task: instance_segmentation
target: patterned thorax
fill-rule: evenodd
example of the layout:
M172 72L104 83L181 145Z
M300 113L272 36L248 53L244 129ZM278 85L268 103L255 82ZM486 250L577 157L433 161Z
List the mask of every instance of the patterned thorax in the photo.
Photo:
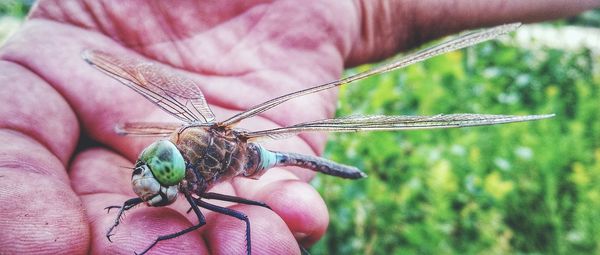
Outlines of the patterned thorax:
M246 165L248 162L247 143L236 136L229 130L223 131L207 127L189 127L173 134L170 139L176 146L181 153L186 162L186 174L187 188L195 193L200 194L220 182L228 180L235 176L245 173Z

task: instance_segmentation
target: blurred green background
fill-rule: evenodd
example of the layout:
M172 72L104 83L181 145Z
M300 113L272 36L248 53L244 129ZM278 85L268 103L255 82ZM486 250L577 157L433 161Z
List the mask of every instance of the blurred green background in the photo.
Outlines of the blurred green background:
M569 19L527 26L501 40L482 44L466 50L450 53L396 72L367 79L341 89L338 116L373 114L409 114L430 115L442 113L542 114L555 113L556 117L542 121L485 127L445 130L358 133L330 135L325 157L362 168L370 177L356 182L320 175L313 182L329 206L331 222L327 235L309 251L317 254L600 254L600 111L600 47L600 10L594 10ZM0 6L0 42L18 27L31 5L31 1L1 1ZM354 73L373 67L362 66L347 72Z
M445 113L539 114L556 113L557 117L536 122L447 130L335 134L330 137L325 156L339 162L359 167L369 174L369 178L358 181L349 181L321 175L314 182L329 207L331 222L326 236L310 250L315 254L600 254L600 47L600 10L595 10L571 19L523 27L503 40L486 43L468 49L447 54L396 72L372 78L342 88L337 115L383 114L430 115ZM366 70L369 66L361 66L348 73Z

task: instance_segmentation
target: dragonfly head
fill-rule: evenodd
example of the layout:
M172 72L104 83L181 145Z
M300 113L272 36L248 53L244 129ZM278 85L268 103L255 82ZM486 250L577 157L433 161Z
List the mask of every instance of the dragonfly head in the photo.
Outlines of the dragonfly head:
M172 142L165 140L159 140L146 147L137 160L132 176L132 184L134 192L151 206L164 206L172 203L176 200L178 191L178 183L183 180L185 173L185 162L180 152Z

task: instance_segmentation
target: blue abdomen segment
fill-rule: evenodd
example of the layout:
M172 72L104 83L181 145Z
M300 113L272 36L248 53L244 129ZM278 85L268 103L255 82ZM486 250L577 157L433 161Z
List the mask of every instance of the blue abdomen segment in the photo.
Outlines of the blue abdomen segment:
M255 169L247 169L246 175L247 177L256 178L270 168L282 166L295 166L334 176L351 179L357 179L366 177L366 174L356 167L340 164L324 158L294 153L270 151L256 144L252 144L249 148L254 151L254 155L260 159L256 160L249 160L257 163L254 164Z

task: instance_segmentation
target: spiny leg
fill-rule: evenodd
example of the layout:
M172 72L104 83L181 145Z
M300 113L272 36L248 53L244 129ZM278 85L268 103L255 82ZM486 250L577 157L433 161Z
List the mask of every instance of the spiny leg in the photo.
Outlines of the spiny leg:
M238 203L243 204L259 206L272 210L268 205L263 202L251 200L239 197L216 193L210 192L201 195L202 198L209 199L225 201Z
M192 226L181 231L171 234L159 236L154 242L138 255L142 255L149 251L151 248L155 246L158 242L175 238L187 233L195 230L207 223L206 222L205 218L203 215L200 211L195 201L188 192L183 192L187 201L191 205L193 210L197 216L199 221L198 224ZM134 253L137 254L139 253Z
M202 194L202 198L218 200L238 203L243 204L259 206L272 210L266 203L258 201L251 200L234 196L231 196L218 193L209 192L207 193ZM310 254L303 246L298 243L299 248L301 252L301 254L306 255L310 255Z
M106 234L107 239L111 242L113 241L109 238L113 235L112 232L120 223L123 213L128 210L143 202L142 198L136 197L138 198L133 198L128 200L124 202L122 206L112 206L106 207L107 213L109 213L111 209L113 209L120 208L119 212L113 224L109 229Z
M250 255L251 253L251 246L250 227L250 223L248 217L244 214L240 212L233 210L229 208L217 206L201 200L200 199L196 199L198 206L202 207L209 210L219 213L234 217L241 220L245 222L246 226L246 246L247 254Z
M263 202L251 200L239 197L226 195L217 193L209 192L201 195L202 198L214 200L218 200L243 204L258 206L264 207L270 210L272 210L268 205ZM186 213L189 213L192 209L193 208L189 208Z

